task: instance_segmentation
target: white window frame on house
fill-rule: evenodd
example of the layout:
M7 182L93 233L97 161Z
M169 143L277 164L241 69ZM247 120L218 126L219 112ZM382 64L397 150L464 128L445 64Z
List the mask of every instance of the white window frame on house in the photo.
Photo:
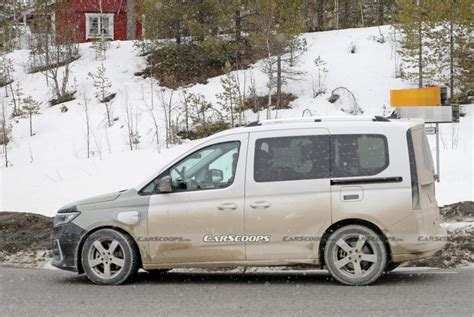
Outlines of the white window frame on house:
M112 13L87 13L85 14L86 20L86 39L98 39L102 37L102 36L106 39L114 39L114 14ZM90 21L92 19L97 19L98 26L98 30L102 30L103 29L102 24L102 19L104 19L105 18L109 19L108 20L108 24L107 26L108 30L108 34L100 34L100 32L94 33L96 34L91 33L91 31L90 26L91 28Z

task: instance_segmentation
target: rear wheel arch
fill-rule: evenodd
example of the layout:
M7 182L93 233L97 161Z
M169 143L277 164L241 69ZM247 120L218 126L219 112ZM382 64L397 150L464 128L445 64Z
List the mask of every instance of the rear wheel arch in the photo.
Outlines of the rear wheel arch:
M328 239L333 232L340 228L350 225L359 225L364 226L372 230L380 236L383 240L385 247L387 251L387 262L391 261L391 250L390 245L386 236L380 228L375 224L369 221L361 219L353 218L348 219L344 219L332 224L330 227L328 227L322 236L321 241L319 245L319 261L321 269L325 266L324 253L325 247Z
M130 237L133 242L133 246L138 253L139 257L139 268L142 268L142 258L140 248L139 248L135 238L128 232L122 228L114 226L103 226L92 229L85 234L83 235L76 251L76 258L77 262L76 266L77 268L77 272L80 274L85 273L82 265L81 254L84 244L88 237L93 234L93 233L103 229L109 229L117 231L121 233Z

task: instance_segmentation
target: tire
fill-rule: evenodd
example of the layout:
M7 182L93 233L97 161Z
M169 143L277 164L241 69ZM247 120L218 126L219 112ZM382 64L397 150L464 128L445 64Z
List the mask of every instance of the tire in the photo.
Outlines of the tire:
M384 271L386 273L387 273L391 272L397 268L398 268L401 263L388 262Z
M387 251L384 242L379 235L369 228L359 225L349 225L338 229L332 233L328 240L324 250L324 258L326 266L333 278L342 284L355 286L371 284L377 280L383 273L387 263Z
M113 229L101 229L91 234L85 241L81 253L81 259L83 268L87 276L93 283L101 285L118 285L124 283L131 278L137 273L139 266L139 255L134 243L133 239L129 236Z

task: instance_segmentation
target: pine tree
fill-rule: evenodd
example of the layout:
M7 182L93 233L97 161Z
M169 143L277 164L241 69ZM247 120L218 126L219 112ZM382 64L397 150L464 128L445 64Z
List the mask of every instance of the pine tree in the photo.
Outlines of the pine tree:
M272 90L276 87L276 108L280 108L282 88L286 80L296 79L300 74L291 69L291 64L295 64L295 57L298 51L304 50L305 46L297 36L306 29L306 25L304 17L302 13L303 4L303 0L288 1L276 0L262 0L255 3L257 14L252 20L252 24L253 30L250 35L253 42L256 46L266 51L268 57L264 64L263 70L267 75L269 79L268 84L269 91L268 98L268 107L270 107ZM290 59L284 60L283 55L291 52ZM285 68L286 63L289 67Z
M472 5L472 0L440 0L438 3L438 10L432 11L433 29L439 30L432 33L432 46L436 54L436 59L438 70L435 77L439 83L449 87L451 101L460 101L466 97L472 89L473 82L472 78L472 62L473 58L472 43L472 26L470 10Z
M235 127L237 124L242 125L242 106L240 102L239 93L239 84L235 76L236 75L232 73L232 69L229 62L227 62L224 69L225 75L221 79L221 84L223 89L222 93L216 95L219 104L222 108L228 114L231 123L231 127Z
M187 1L165 0L156 1L154 0L141 0L141 5L142 11L145 17L144 22L146 32L145 35L147 39L154 41L166 38L174 38L177 44L183 44L184 37L190 37L195 41L202 41L208 36L216 35L220 28L223 21L223 17L225 4L221 4L219 0L203 0Z
M33 136L33 115L35 114L39 114L40 112L40 102L37 101L30 96L28 96L22 100L23 103L22 112L28 116L29 118L30 132L30 136Z
M451 101L461 100L472 91L472 24L470 14L470 9L472 5L472 0L419 0L415 2L408 0L399 0L399 27L403 34L401 54L403 61L410 67L405 70L405 78L410 79L418 78L419 86L428 85L434 85L449 86ZM419 70L416 74L413 70L414 66Z
M107 122L110 127L113 123L111 104L110 103L111 99L115 96L115 94L111 94L110 89L113 86L106 74L106 68L102 62L101 65L97 68L97 72L95 75L91 75L94 80L94 86L96 89L96 98L102 103L103 103L106 109Z
M12 95L12 99L13 107L12 116L18 116L22 115L22 101L24 94L23 89L20 84L20 82L16 82L15 88Z
M434 0L417 0L416 2L411 0L399 0L398 5L398 19L396 27L402 32L401 48L400 52L403 61L406 68L404 74L405 79L412 81L417 80L420 88L426 84L426 80L432 76L434 70L429 67L432 65L433 52L428 47L429 35L432 30L432 22L430 19L430 14L435 5Z

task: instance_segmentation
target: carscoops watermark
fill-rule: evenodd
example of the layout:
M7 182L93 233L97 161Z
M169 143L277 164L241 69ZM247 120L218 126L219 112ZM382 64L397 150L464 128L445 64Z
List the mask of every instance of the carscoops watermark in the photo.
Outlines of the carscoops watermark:
M236 235L232 234L226 235L219 235L207 234L203 236L203 242L208 243L223 243L221 242L230 243L268 243L272 240L270 235Z
M448 236L435 236L423 235L418 237L418 241L432 242L443 241L447 241L449 240Z
M315 236L284 236L282 240L285 242L297 242L314 241L320 241L321 239L321 237Z
M323 241L323 240L327 242L331 240L330 238L325 238L318 236L284 236L282 239L283 242L318 242ZM395 241L397 242L404 241L403 239L396 237L365 237L366 242L367 241Z
M154 242L181 242L190 241L192 240L179 236L152 236L146 237L140 236L136 239L139 241Z

